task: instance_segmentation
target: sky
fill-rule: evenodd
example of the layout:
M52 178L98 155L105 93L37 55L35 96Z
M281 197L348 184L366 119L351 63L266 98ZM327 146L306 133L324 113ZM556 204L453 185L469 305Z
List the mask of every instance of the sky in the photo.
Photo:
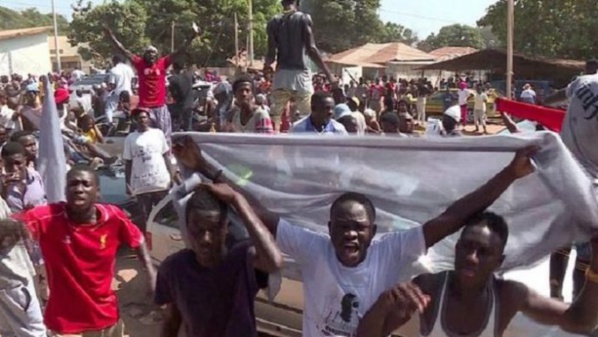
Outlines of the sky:
M381 18L385 21L395 22L415 31L421 39L426 38L432 32L437 33L440 27L457 23L475 26L477 20L485 14L486 8L498 0L381 0L382 5L380 12ZM51 12L51 0L0 0L0 6L4 6L15 9L23 9L31 7L36 7L42 12ZM77 0L54 0L55 2L57 11L70 19L71 13L71 4ZM104 0L92 0L93 3L100 3Z

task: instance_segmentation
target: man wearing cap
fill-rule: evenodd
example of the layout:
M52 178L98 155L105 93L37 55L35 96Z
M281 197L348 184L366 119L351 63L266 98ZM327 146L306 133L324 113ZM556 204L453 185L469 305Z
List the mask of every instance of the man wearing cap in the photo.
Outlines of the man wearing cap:
M335 82L316 45L312 28L313 24L310 16L298 10L300 0L282 0L282 5L285 13L278 15L269 21L267 26L268 40L268 50L264 67L264 74L272 73L272 65L276 60L277 68L273 75L272 96L272 118L275 130L279 130L281 123L281 116L288 102L294 98L299 110L303 117L310 112L311 98L314 89L308 63L308 57L323 71L330 83Z
M459 106L455 105L445 111L442 120L442 125L443 129L440 134L445 137L459 137L463 135L459 129L458 131L458 126L461 120L462 110Z
M172 130L171 116L166 105L166 76L168 68L176 57L182 55L199 33L195 32L178 50L171 54L160 58L158 56L158 50L152 46L148 46L144 51L142 56L136 55L125 48L117 39L109 28L105 25L104 29L106 34L110 39L116 48L130 59L137 72L138 80L139 107L147 109L153 125L161 129L164 133L169 144L170 143Z

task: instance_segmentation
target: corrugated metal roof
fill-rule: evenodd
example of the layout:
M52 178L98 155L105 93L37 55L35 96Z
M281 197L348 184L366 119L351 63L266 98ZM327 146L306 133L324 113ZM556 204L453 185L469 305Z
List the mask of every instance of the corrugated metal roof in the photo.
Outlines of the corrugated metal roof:
M23 36L27 36L50 32L54 28L50 26L45 27L39 27L19 29L8 30L4 30L0 31L0 40L5 40Z
M453 59L462 56L477 52L478 50L474 48L470 47L443 47L429 52L429 54L435 56L437 59L437 61L443 61Z

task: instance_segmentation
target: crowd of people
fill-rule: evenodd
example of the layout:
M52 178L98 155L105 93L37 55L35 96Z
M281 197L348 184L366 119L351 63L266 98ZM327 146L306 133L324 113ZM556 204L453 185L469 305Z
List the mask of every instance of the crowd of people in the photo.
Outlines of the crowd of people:
M178 60L198 34L194 33L178 51L162 57L154 46L149 46L138 56L125 48L107 26L104 31L118 52L103 84L94 88L91 96L79 90L70 93L69 86L85 75L81 70L39 77L4 76L0 77L0 153L2 161L0 212L0 336L30 337L80 335L86 337L123 336L124 328L111 286L118 247L124 243L136 251L147 275L155 304L164 308L161 336L177 336L181 328L190 337L257 336L254 301L259 290L268 286L268 276L283 268L283 253L296 260L302 272L304 292L303 329L304 336L387 336L419 313L421 335L434 337L460 335L501 336L517 313L522 312L540 324L553 325L574 333L592 333L598 324L598 240L583 245L585 263L577 272L574 303L562 302L562 276L552 276L552 298L542 296L520 283L504 280L493 274L503 261L510 230L504 218L487 210L513 182L535 172L531 159L538 148L520 149L511 163L481 187L451 204L441 215L412 230L386 234L376 239L376 207L366 195L349 192L341 194L330 207L329 234L317 233L295 225L262 206L260 201L204 158L198 145L188 136L173 138L171 132L181 130L267 134L284 133L341 136L370 134L402 137L461 136L460 128L468 123L468 101L474 99L474 126L486 132L486 111L491 87L456 77L442 81L437 89L426 79L408 81L385 76L371 82L358 78L344 84L327 68L315 43L311 18L298 10L298 0L283 0L284 12L268 22L268 52L263 73L217 80L202 104L202 117L197 118L194 78ZM598 153L595 144L598 127L598 73L591 69L558 95L571 100L561 138L593 179L598 179ZM41 128L42 104L51 92L60 118L68 167L65 202L47 203L44 182L37 167L37 133ZM170 255L155 272L145 241L146 222L152 209L170 190L179 213L181 234L188 249ZM135 224L117 206L101 204L97 167L116 164L120 160L124 166L127 194L137 199L143 217ZM460 230L453 270L437 274L409 275L412 281L401 283L403 270L438 242ZM117 156L100 146L116 128L115 116L120 110L126 123L123 153ZM426 119L426 99L436 90L446 91L443 117L437 124ZM233 209L250 238L244 240L228 218ZM307 65L309 57L323 72L313 77ZM508 116L503 116L511 132L520 132ZM106 127L101 129L96 120L105 115ZM532 99L531 88L526 88L525 99Z

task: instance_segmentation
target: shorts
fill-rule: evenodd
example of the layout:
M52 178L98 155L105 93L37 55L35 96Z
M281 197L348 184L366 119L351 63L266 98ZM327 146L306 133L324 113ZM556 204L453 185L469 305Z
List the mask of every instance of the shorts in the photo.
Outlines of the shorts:
M272 98L271 117L277 128L279 128L281 123L281 117L284 112L285 108L290 101L294 98L297 109L302 117L307 116L311 113L311 98L313 94L312 92L304 92L292 91L284 89L277 89L272 92ZM290 112L294 114L294 111Z
M171 115L166 105L160 106L162 107L149 108L150 112L150 116L151 126L162 130L164 134L169 145L171 145L172 127Z
M587 242L583 243L579 243L575 244L576 253L577 255L577 260L580 260L586 262L590 262L592 255L592 248L590 242Z

